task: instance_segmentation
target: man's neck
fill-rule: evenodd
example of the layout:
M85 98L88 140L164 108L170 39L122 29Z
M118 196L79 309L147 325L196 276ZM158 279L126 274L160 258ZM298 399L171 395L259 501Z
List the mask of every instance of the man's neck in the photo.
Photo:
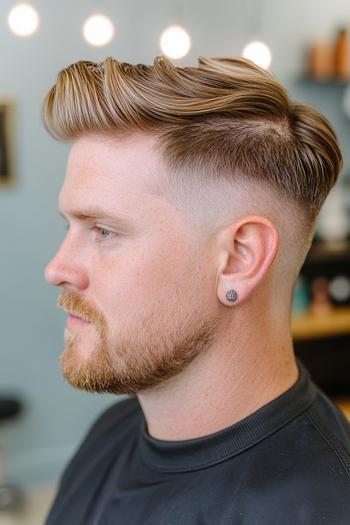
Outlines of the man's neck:
M276 338L272 347L272 341L266 341L256 350L241 347L237 348L224 345L220 348L212 349L197 358L180 374L170 379L160 389L144 391L138 397L147 423L148 433L156 439L176 441L197 438L217 432L245 418L290 388L298 380L298 370L295 360L291 338L276 347Z

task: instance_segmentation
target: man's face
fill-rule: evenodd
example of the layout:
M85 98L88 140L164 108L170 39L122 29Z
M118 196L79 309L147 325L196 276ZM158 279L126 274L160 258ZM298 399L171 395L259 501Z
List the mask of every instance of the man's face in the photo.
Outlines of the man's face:
M73 386L90 391L133 394L159 386L167 379L181 372L194 358L212 345L219 325L215 303L215 274L207 254L197 245L185 220L169 202L149 190L153 179L160 170L160 161L153 137L139 134L127 139L108 139L96 136L82 137L75 141L70 152L65 180L59 198L59 210L66 220L68 228L66 236L57 253L45 269L45 276L48 282L62 288L58 304L76 317L68 316L65 332L66 347L61 357L61 368L64 376Z

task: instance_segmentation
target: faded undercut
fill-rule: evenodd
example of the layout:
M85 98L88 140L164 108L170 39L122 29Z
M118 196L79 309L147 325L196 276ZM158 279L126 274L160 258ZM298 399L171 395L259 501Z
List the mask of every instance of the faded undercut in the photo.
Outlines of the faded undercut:
M45 127L53 137L63 141L71 141L87 134L98 134L113 137L122 137L135 132L151 133L159 139L162 155L169 177L164 176L164 189L170 180L173 187L195 183L205 189L206 184L221 184L251 183L271 190L281 197L282 202L288 202L298 210L303 218L299 232L304 232L306 247L310 242L310 233L323 203L337 179L342 163L342 157L335 133L327 119L311 106L293 102L283 87L266 71L244 58L199 58L198 67L177 67L161 55L150 65L121 63L109 56L101 63L79 61L60 71L55 84L46 95L43 104L43 119Z

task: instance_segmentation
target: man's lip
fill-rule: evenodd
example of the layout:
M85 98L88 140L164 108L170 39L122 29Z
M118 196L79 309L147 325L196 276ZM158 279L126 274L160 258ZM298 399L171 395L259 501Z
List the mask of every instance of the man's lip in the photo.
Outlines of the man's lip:
M67 311L68 317L70 317L74 319L78 319L83 322L89 323L90 321L87 320L70 312Z

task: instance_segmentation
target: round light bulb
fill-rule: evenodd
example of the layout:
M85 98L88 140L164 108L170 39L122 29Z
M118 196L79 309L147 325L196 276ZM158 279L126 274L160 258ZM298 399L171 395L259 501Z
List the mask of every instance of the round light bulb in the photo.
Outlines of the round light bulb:
M271 52L268 46L264 43L260 41L254 41L249 43L244 47L243 52L243 57L250 60L262 68L266 69L270 66L271 62Z
M10 28L13 33L19 36L28 36L34 33L37 29L39 25L39 17L37 11L33 7L28 4L18 4L10 10L8 17L8 24Z
M176 59L184 57L188 52L191 46L191 40L189 35L185 29L177 25L173 25L165 29L161 35L160 40L160 47L163 53L170 58Z
M93 15L86 20L83 27L83 34L86 41L90 44L94 46L103 46L109 43L112 39L114 35L114 26L112 22L109 18L104 15L98 15Z
M350 295L350 279L346 276L340 275L333 278L330 283L329 288L330 293L331 297L340 302L344 302L349 299Z

